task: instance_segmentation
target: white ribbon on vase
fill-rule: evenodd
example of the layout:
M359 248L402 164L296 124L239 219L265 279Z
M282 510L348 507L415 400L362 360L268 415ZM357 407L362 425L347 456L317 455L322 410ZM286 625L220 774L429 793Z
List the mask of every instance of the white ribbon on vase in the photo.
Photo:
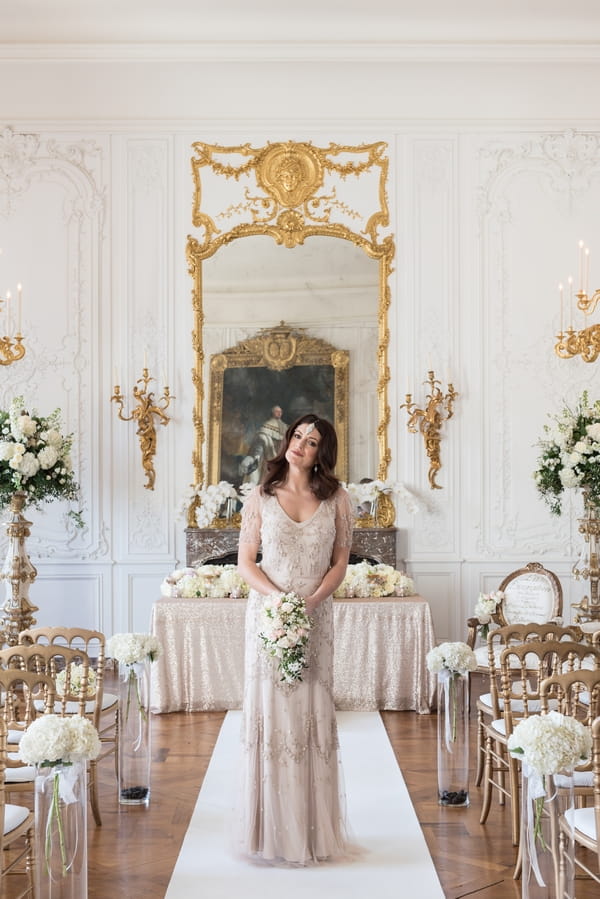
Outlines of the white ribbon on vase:
M548 796L544 782L544 777L534 768L524 761L522 767L522 776L526 780L527 828L527 834L526 839L533 872L540 887L546 887L539 865L536 842L537 823L541 820L541 811L538 813L538 800ZM553 801L557 794L556 790L549 800Z

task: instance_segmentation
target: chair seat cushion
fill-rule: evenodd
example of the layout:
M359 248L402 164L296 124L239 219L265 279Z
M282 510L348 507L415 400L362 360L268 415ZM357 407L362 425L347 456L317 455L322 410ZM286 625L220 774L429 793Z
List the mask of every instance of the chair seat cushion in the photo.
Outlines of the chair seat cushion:
M588 839L592 840L596 840L595 809L591 807L583 808L570 808L565 813L565 818L569 825Z
M30 813L27 808L19 805L5 804L5 812L3 834L5 836L18 827L25 821Z
M118 701L118 696L110 693L103 694L101 709L104 711L114 706ZM65 708L65 714L78 714L80 707L78 701L67 701ZM95 708L95 700L90 700L85 703L85 715L91 715ZM40 712L44 710L45 704L43 700L35 700L35 708ZM55 710L56 714L62 714L62 704L58 699L55 704Z
M17 767L7 767L5 770L5 783L27 783L35 781L36 771L35 766L21 764ZM21 762L18 753L7 753L7 758L13 762Z
M103 711L104 711L114 706L118 703L118 696L114 694L110 693L103 693L102 705L101 707Z

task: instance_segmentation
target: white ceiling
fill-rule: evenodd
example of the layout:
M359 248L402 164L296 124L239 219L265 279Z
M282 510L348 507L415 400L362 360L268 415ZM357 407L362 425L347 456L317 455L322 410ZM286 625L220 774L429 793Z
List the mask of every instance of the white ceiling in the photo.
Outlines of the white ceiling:
M600 40L600 3L596 0L298 0L164 0L0 0L0 45L112 44L241 42L347 42L366 43L489 42L530 43L541 42L594 43Z

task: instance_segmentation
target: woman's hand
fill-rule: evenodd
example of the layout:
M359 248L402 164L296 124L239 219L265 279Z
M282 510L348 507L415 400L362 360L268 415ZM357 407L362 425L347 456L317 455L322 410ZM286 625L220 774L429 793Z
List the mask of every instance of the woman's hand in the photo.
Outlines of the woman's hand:
M320 604L320 600L312 596L310 597L306 597L304 601L308 615L312 615Z

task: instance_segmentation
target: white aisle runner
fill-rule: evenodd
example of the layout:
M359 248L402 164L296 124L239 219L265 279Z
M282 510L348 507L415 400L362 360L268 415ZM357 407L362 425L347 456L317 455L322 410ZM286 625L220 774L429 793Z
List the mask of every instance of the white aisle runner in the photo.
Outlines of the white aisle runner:
M417 896L421 899L444 899L444 895L407 790L379 715L375 712L338 712L337 716L347 797L348 817L354 841L367 851L353 862L302 868L282 868L250 864L231 856L227 832L237 775L236 768L239 750L240 712L227 712L165 899L235 899L242 896L246 899L322 899L396 899L400 896Z

